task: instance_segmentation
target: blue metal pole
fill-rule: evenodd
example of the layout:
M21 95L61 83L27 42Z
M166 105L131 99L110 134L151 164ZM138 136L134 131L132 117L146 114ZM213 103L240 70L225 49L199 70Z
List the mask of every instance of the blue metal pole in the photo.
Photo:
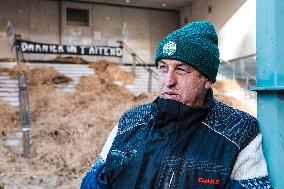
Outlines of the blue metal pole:
M263 136L263 151L268 164L268 170L272 183L272 187L275 189L284 189L284 0L256 0L256 31L257 63L257 84L252 90L257 91L257 101L258 111L257 113L261 132Z

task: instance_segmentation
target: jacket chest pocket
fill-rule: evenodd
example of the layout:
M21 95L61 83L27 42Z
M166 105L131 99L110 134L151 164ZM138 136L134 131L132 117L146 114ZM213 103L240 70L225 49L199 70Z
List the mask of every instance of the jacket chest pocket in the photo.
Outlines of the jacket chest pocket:
M190 159L188 158L176 157L170 156L172 157L165 157L162 166L159 178L159 189L178 189L182 188L193 189L222 189L226 188L228 183L231 170L230 166L222 165L206 160Z
M128 165L129 167L129 162L135 158L137 153L137 151L133 149L125 150L116 149L112 149L109 153L107 158L106 169L108 177L108 180L110 183L116 179L117 177L121 172L121 171L125 170Z

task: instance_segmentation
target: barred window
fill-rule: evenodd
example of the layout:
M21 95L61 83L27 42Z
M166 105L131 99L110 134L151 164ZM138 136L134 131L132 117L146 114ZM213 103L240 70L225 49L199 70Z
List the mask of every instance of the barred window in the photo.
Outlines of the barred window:
M67 25L85 26L89 26L89 10L87 9L81 9L71 8L67 8L66 11Z

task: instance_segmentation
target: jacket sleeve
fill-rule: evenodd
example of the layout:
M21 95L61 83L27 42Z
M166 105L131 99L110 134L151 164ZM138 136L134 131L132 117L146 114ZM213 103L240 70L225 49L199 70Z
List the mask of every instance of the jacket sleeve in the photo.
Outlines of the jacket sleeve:
M102 189L106 187L107 185L107 183L105 179L104 178L104 171L107 155L111 147L113 141L117 133L118 127L117 125L116 125L110 134L100 154L99 155L97 160L86 173L83 177L82 180L80 188L83 189Z
M267 167L266 162L263 155L262 146L262 138L261 134L258 134L239 154L238 156L231 175L233 189L249 189L253 188L258 189L271 189L271 185L269 177L268 178Z

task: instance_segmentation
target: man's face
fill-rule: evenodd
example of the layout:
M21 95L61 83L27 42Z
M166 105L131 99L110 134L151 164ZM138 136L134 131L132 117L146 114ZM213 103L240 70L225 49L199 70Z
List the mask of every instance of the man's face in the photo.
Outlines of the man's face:
M195 69L187 64L177 60L165 59L161 59L158 63L159 82L160 88L160 97L166 99L170 99L178 101L191 106L201 106L204 104L204 100L206 96L207 90L211 87L212 83L208 79L203 76Z

